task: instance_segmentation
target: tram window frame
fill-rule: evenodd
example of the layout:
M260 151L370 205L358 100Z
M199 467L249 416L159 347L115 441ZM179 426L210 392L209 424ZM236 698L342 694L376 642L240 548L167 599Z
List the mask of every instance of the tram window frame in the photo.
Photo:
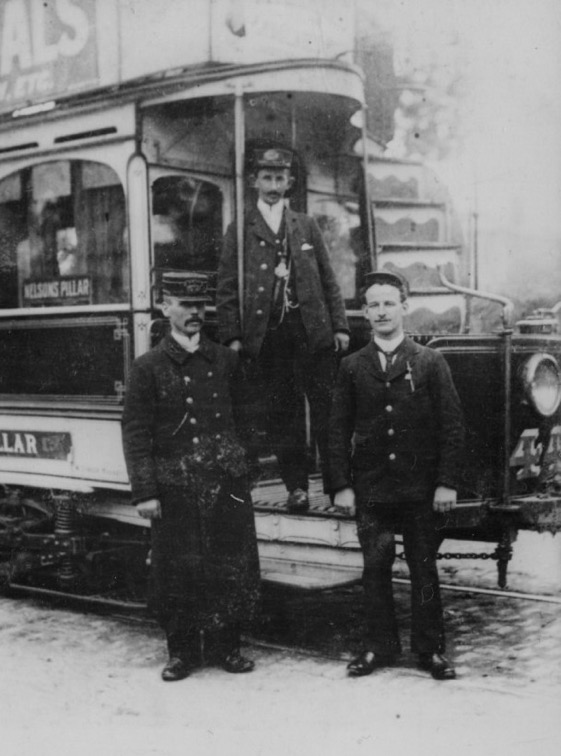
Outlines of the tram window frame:
M307 194L308 215L316 220L322 234L329 256L330 261L348 311L361 310L361 289L365 274L370 268L370 260L368 248L364 241L364 221L362 217L359 196L344 195L310 189ZM359 222L356 226L349 225L349 238L347 247L343 255L340 249L334 250L330 242L329 236L319 217L335 218L327 214L320 214L314 211L314 201L325 202L330 202L340 207L342 213L349 215L356 214ZM353 286L353 292L349 292L345 279ZM349 206L355 206L354 212L350 213ZM353 239L352 235L353 229L358 232ZM338 234L338 239L343 240L342 235ZM342 276L344 271L348 271L346 276ZM351 274L354 280L350 283Z
M50 159L40 160L14 170L0 179L0 232L6 239L0 264L3 291L0 303L0 316L48 307L49 311L125 307L129 307L130 269L126 192L119 175L113 166L100 160L57 156ZM3 213L6 219L1 223Z
M189 270L206 273L209 277L209 293L213 300L211 309L214 305L214 300L218 265L223 238L227 228L233 219L233 209L234 203L232 179L228 177L179 169L171 166L149 165L149 215L150 237L150 260L153 296L153 305L158 306L160 299L160 288L161 276L164 271L172 269ZM221 201L220 209L221 223L220 231L215 241L215 257L213 265L201 267L193 267L163 266L157 265L154 218L160 214L153 211L159 208L155 205L153 187L158 180L177 178L178 184L182 179L188 181L203 182L212 186L220 193Z

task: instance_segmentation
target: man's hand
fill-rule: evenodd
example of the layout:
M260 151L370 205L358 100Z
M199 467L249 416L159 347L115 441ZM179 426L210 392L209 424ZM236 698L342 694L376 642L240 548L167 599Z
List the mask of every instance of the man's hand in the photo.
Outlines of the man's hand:
M161 505L159 499L151 499L142 502L136 505L136 509L140 517L147 519L161 519Z
M229 348L237 352L240 352L242 348L242 344L241 340L237 339L233 339L228 345Z
M356 512L355 499L355 495L354 491L350 486L337 492L334 498L334 506L343 514L350 516L354 516Z
M344 332L339 331L334 334L335 351L347 351L349 347L350 339L349 335Z
M443 486L438 486L435 491L433 503L433 508L435 512L442 513L448 512L455 507L457 499L457 494L456 490Z

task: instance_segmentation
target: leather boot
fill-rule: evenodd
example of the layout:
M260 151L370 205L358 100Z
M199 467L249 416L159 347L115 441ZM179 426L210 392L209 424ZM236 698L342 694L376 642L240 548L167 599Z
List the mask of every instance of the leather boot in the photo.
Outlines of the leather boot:
M193 668L192 665L190 665L182 658L175 656L171 656L162 671L162 679L165 681L177 681L185 678L189 676Z
M431 673L432 677L437 680L451 680L456 678L456 674L454 668L445 657L438 653L421 653L419 656L419 662L418 664L420 668Z

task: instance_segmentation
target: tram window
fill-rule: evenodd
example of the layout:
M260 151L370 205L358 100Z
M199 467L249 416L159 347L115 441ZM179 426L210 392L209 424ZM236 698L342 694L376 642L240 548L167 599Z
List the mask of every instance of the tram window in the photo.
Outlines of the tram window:
M358 202L322 194L310 193L308 197L309 214L314 217L320 228L329 253L331 263L347 307L351 309L360 307L359 292L365 268L366 251L364 247L359 211Z
M116 174L109 166L89 161L58 160L34 165L0 180L0 309L23 307L113 303L126 301L128 282L128 254L126 236L126 217L124 192Z
M209 274L212 290L215 286L215 280L223 232L223 223L222 212L223 200L222 193L218 186L209 182L191 177L172 175L166 175L155 179L152 184L152 240L157 284L163 270L174 269L204 272Z

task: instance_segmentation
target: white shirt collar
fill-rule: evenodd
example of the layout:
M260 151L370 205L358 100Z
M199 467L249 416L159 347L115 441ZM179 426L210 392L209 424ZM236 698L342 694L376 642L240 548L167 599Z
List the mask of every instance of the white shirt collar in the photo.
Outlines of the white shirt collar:
M180 334L172 330L171 335L181 347L185 349L187 352L192 353L198 350L200 343L200 332L195 333L192 337L182 334Z
M393 352L397 349L404 339L404 335L403 333L391 340L386 340L375 337L372 339L381 351L378 355L382 369L385 371L388 369L386 353ZM390 359L390 367L393 363L395 355L392 355Z
M398 336L396 336L392 339L381 339L377 336L374 336L374 341L380 348L384 352L395 352L395 351L401 343L405 337L405 333L402 333Z
M282 220L283 213L285 206L284 200L281 200L274 204L270 205L261 199L258 199L257 206L267 224L275 234L278 233Z
M403 333L392 339L381 339L375 336L373 338L374 341L379 347L383 352L391 352L395 351L404 339L405 335Z

